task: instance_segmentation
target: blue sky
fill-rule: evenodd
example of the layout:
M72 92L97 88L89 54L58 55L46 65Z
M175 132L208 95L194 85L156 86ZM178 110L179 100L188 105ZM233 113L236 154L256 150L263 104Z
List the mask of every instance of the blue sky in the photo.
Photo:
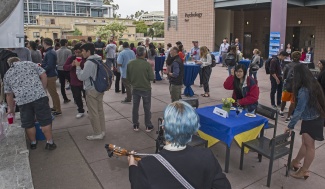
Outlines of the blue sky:
M122 17L126 17L128 15L134 14L134 13L139 10L150 11L148 12L155 11L163 11L164 9L164 0L114 0L114 4L115 3L119 5L119 9L117 12L119 15L120 13ZM172 6L172 8L174 12L176 11L176 7ZM177 1L176 0L172 0L172 2L174 5L173 1Z

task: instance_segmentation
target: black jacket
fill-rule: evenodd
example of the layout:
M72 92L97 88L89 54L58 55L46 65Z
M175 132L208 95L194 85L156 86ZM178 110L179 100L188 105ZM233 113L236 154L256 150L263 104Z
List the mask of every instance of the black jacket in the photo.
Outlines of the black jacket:
M321 71L320 74L319 74L317 79L320 84L322 87L324 93L325 95L325 70L323 71Z
M187 146L184 150L178 151L172 151L162 150L159 154L165 158L179 173L185 180L195 188L200 189L231 189L231 185L223 172L218 162L210 149ZM129 181L130 179L132 189L180 189L184 188L172 174L154 157L148 156L139 161L138 166L129 166Z
M171 73L175 73L173 72L177 70L176 69L175 66L177 65L179 72L178 76L176 77L169 77L170 84L177 85L181 85L183 84L184 72L184 66L183 62L179 56L177 55L174 60L172 64L171 65Z
M8 63L7 62L8 59L12 57L17 57L17 54L12 52L13 51L7 50L2 50L0 53L0 71L1 79L3 80L5 74L9 68L10 68Z

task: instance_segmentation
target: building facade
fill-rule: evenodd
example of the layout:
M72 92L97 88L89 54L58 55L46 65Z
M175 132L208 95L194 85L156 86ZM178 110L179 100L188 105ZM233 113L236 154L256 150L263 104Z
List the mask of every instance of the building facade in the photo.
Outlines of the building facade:
M61 15L66 16L95 17L103 17L112 18L114 11L112 5L103 5L102 0L24 0L24 23L30 25L37 24L36 15Z
M154 12L147 13L142 15L139 19L140 20L147 22L164 22L164 11L152 11Z
M200 45L205 45L212 51L218 51L223 39L228 38L229 44L238 38L243 47L244 58L251 58L253 49L258 48L262 53L262 57L268 58L270 50L270 33L277 31L281 34L281 42L279 47L279 51L284 49L289 42L293 46L294 50L300 50L301 48L314 47L315 63L320 59L324 59L325 44L323 42L325 39L325 1L313 0L265 0L255 1L258 3L253 3L249 0L234 0L230 1L224 0L208 0L204 1L196 0L178 0L178 12L177 16L172 16L170 9L170 0L165 0L165 44L170 43L175 44L176 41L182 41L186 50L189 50L192 46L191 41L198 40ZM281 3L281 7L280 5L275 3Z
M60 38L70 38L68 39L74 38L73 33L77 28L81 32L85 39L89 36L96 36L96 31L97 27L103 26L112 22L116 20L112 18L86 17L77 16L40 15L36 16L37 23L33 25L26 25L24 29L27 36L29 40L35 40L41 37L48 37L53 39ZM132 22L134 21L127 19L118 19L118 21L123 22L127 26L127 30L123 35L121 39L125 40L134 41L136 40L136 26ZM79 36L75 38L79 38L82 36ZM107 38L102 40L108 40Z

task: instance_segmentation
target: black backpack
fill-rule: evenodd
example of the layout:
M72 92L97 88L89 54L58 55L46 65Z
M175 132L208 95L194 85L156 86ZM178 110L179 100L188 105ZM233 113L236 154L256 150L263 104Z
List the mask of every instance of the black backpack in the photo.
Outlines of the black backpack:
M283 91L286 91L292 93L293 91L293 72L294 66L290 67L288 66L290 65L287 65L289 70L286 78L284 81L283 86Z
M265 68L266 74L270 74L270 63L273 58L274 60L274 57L270 58L269 59L265 61Z
M215 67L217 63L216 64L216 59L214 55L212 54L210 54L212 59L212 62L211 67Z
M238 55L231 53L227 53L225 60L226 65L229 66L235 66L236 64L236 56Z
M5 74L10 67L8 63L7 62L8 59L12 57L17 57L17 54L12 52L13 51L6 50L2 50L0 53L0 73L2 81L3 79L5 75Z
M264 61L262 57L260 59L259 68L262 68L264 64Z

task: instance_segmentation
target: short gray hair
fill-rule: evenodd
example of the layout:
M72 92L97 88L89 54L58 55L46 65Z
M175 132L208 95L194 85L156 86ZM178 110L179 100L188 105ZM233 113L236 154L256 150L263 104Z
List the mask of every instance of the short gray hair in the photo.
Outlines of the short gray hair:
M142 46L138 46L136 52L137 52L137 56L141 57L145 55L146 51L146 48Z

